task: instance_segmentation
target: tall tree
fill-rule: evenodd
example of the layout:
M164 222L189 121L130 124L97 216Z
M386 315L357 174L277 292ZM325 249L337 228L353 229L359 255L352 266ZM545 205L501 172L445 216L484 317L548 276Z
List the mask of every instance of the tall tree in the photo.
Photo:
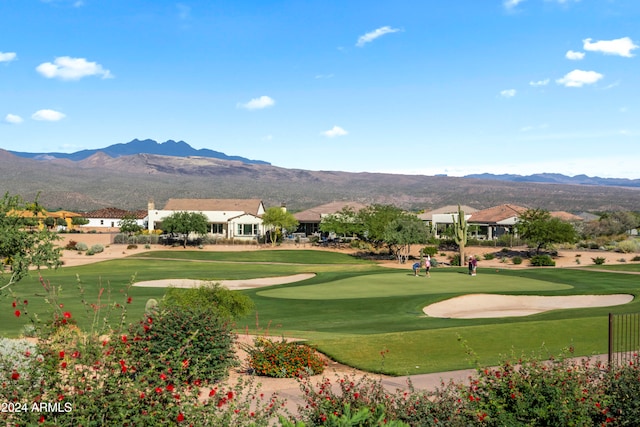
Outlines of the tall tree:
M299 223L291 213L280 207L268 207L262 217L263 225L272 229L270 233L270 238L272 246L275 246L277 240L277 236L287 231L295 231Z
M53 243L61 238L56 233L46 228L41 230L34 226L34 219L42 211L42 207L36 202L27 204L17 195L12 196L7 193L0 200L0 268L0 290L1 291L18 282L27 275L31 266L40 267L57 268L62 264L60 258L62 250Z
M319 227L320 231L325 232L332 232L336 234L345 237L348 235L355 236L362 233L362 224L353 208L349 206L345 206L338 212L324 216L321 220Z
M383 239L389 247L391 251L401 264L407 261L410 252L412 244L426 244L430 233L425 223L413 214L404 213L389 222L385 228Z
M391 205L383 205L376 204L365 207L358 212L358 217L362 225L362 229L360 238L372 244L378 248L386 244L385 239L385 231L389 223L398 218L404 213L401 209Z
M192 233L200 235L206 234L208 229L208 219L202 212L191 212L181 211L173 213L169 216L162 219L162 228L165 232L172 233L181 234L183 238L183 247L186 247L189 235Z
M516 229L520 237L528 241L536 246L536 254L539 254L541 249L553 243L571 243L575 241L577 236L575 228L569 223L556 218L552 217L549 211L541 209L529 209L524 212L520 216L516 225Z

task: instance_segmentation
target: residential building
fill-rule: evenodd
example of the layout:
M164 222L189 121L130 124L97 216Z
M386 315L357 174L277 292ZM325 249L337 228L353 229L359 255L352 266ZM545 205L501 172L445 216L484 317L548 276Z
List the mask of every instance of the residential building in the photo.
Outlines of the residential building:
M177 212L187 212L202 213L207 217L209 225L208 234L225 239L240 239L244 240L255 239L265 234L265 230L261 219L265 209L262 201L258 199L169 199L163 209L156 209L154 201L150 201L148 205L148 222L147 227L149 231L163 228L161 224L163 219Z
M342 201L332 202L299 212L294 214L294 216L299 223L296 233L303 233L307 236L313 235L319 233L319 226L322 220L325 216L337 213L346 207L350 208L357 212L367 206L361 203Z

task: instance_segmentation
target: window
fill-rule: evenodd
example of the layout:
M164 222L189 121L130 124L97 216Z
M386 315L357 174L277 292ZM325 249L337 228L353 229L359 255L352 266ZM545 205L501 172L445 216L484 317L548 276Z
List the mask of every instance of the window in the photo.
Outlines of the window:
M222 223L213 223L215 224L211 224L211 233L214 234L224 234L224 230L223 225Z
M240 236L253 236L258 235L258 224L238 224L237 227L237 235Z
M100 221L100 225L104 225L104 220L101 219Z

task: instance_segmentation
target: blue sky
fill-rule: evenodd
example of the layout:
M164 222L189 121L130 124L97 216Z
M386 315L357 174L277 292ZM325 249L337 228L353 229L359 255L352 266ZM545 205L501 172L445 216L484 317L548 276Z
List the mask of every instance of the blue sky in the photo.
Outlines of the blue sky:
M287 168L457 176L481 172L526 174L546 172L640 179L640 147L640 0L239 0L235 1L95 0L1 0L0 5L0 149L35 152L70 152L127 142L133 139L184 140L190 145L261 160Z

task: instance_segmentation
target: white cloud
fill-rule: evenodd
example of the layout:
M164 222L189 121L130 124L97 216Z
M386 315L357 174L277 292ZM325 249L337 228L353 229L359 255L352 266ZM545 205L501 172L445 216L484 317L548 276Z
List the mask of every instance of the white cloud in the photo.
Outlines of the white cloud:
M34 113L31 117L32 119L40 121L57 121L61 120L67 116L63 113L49 109L42 109Z
M545 86L549 84L550 80L550 79L547 78L547 79L536 81L530 81L528 85L536 87L541 86Z
M13 61L16 57L17 56L15 52L0 52L0 62L9 62Z
M570 60L581 60L584 58L585 54L586 53L581 52L577 52L572 50L569 50L565 55L566 58Z
M358 47L362 47L366 44L386 34L398 32L401 30L393 28L387 26L383 26L371 32L365 34L359 37L356 46Z
M625 57L632 57L634 56L631 51L638 48L629 37L624 37L618 39L597 41L592 43L590 38L584 39L583 42L583 49L589 51L599 52L610 55L617 55Z
M84 77L97 75L104 79L113 77L109 70L105 70L101 65L94 62L90 62L83 58L75 58L64 56L55 58L54 63L46 62L39 65L36 69L40 74L47 78L58 78L62 80L78 80Z
M327 137L331 138L340 136L344 136L348 134L348 132L344 129L343 128L338 126L334 126L332 129L322 132L321 134Z
M514 89L510 89L506 90L502 90L500 93L501 96L505 98L510 98L515 96L516 94L516 90Z
M604 75L593 71L585 71L576 69L568 73L562 78L556 80L556 83L563 85L566 87L581 87L586 84L593 84L595 83L604 77Z
M503 6L508 10L512 10L513 9L519 4L525 0L504 0L503 2Z
M238 102L238 108L243 108L249 110L262 109L266 108L271 107L275 104L275 100L268 96L260 96L262 97L252 99L248 102L243 104Z
M23 122L23 121L22 117L12 114L7 114L5 117L5 122L13 124L18 124Z

